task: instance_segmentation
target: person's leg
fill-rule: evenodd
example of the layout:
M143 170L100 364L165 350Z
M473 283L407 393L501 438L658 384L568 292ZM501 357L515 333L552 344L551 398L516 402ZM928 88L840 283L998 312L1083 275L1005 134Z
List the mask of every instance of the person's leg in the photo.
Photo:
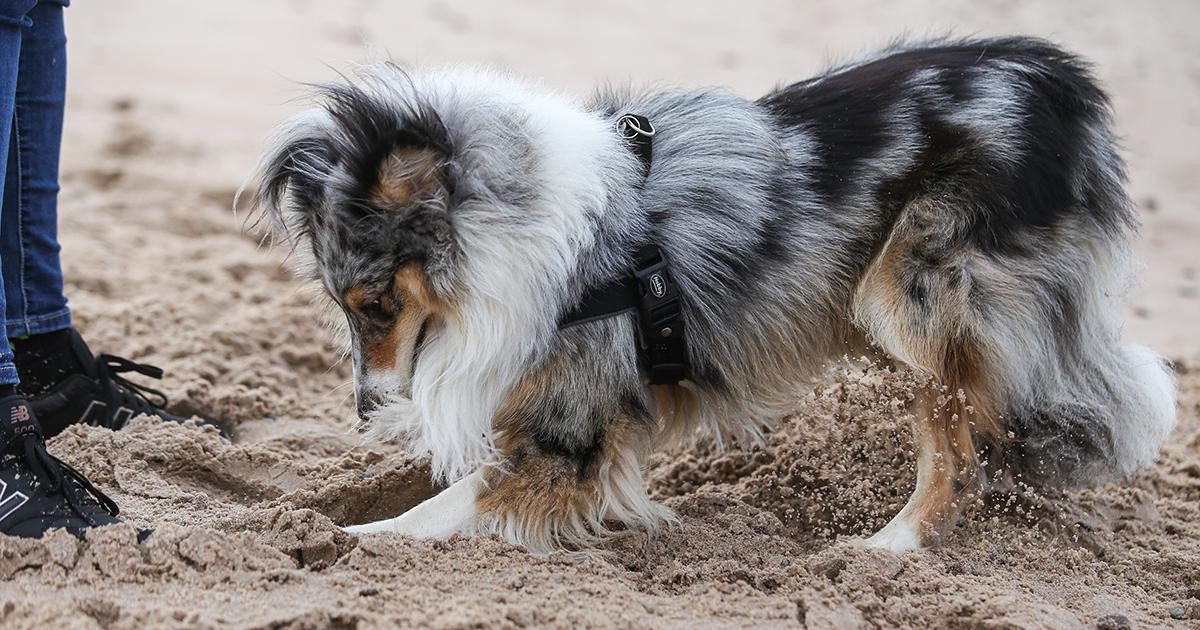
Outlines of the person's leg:
M25 15L35 6L36 0L0 0L0 181L6 181L7 164L5 159L9 154L9 142L14 112L16 88L22 39L22 29L32 21ZM5 334L0 340L0 394L9 394L18 381L18 374L14 363L12 350ZM7 236L7 216L15 211L6 203L0 201L0 241ZM0 283L0 324L4 323L6 305L4 287ZM13 256L6 243L0 249L0 264Z
M155 390L130 383L121 374L132 372L159 379L162 370L109 355L94 356L80 335L73 329L64 291L57 235L57 210L58 176L66 82L66 40L62 14L66 0L42 0L28 12L29 22L22 28L7 176L4 181L4 211L0 221L6 342L12 347L19 384L16 390L27 398L47 437L52 436L74 423L87 423L119 428L135 415L147 414L174 421L184 420L163 411L167 400Z
M5 292L7 337L18 338L65 330L71 323L63 286L57 230L58 176L66 81L66 45L62 3L38 2L28 15L32 23L24 27L15 97L15 106L9 149L9 172L5 180L3 225L0 229L0 245L6 254L3 264Z
M47 452L42 429L30 402L17 393L18 373L7 334L0 337L0 484L5 493L4 504L0 512L0 534L37 538L54 528L64 528L81 538L88 528L116 523L117 506L84 478ZM19 83L25 81L23 62L26 35L32 27L36 0L0 0L0 181L5 182L5 194L0 206L0 264L3 268L3 280L8 281L20 268L24 244L20 238L22 223L20 199L9 195L8 184L22 175L19 161L23 153L9 143L22 137L13 131ZM5 287L0 285L0 325L4 325L7 305ZM45 180L34 181L34 188L45 189ZM56 179L57 157L55 153L54 170ZM61 294L61 276L56 287ZM61 129L61 103L58 124ZM57 267L57 247L54 263Z
M66 40L63 21L63 2L40 1L29 13L30 24L24 26L9 151L9 172L5 182L4 203L16 212L5 212L0 244L9 255L3 262L6 333L14 350L22 394L38 396L71 374L84 369L70 348L71 320L64 293L57 230L58 171L66 88Z

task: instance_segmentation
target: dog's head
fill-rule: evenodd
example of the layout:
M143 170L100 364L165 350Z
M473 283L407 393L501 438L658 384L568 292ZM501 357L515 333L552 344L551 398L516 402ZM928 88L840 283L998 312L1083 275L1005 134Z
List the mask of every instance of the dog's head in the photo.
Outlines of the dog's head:
M592 274L623 264L615 253L596 254L597 222L610 211L614 194L628 201L633 193L612 183L641 170L636 157L625 148L612 123L566 98L510 76L479 68L435 68L409 73L387 64L365 66L358 78L319 89L319 105L284 124L263 154L254 180L254 201L275 239L289 244L300 273L319 283L336 308L354 365L361 430L380 438L407 436L414 451L432 451L435 475L449 479L470 470L488 455L493 416L517 381L557 339L559 315L579 288L580 266L587 263Z
M452 142L442 121L408 86L377 83L369 85L339 84L320 88L321 105L291 120L281 130L259 165L255 203L275 230L290 242L306 273L319 283L344 314L354 368L358 414L365 419L387 397L410 396L413 372L425 338L453 315L453 270L457 249L449 213L454 191Z

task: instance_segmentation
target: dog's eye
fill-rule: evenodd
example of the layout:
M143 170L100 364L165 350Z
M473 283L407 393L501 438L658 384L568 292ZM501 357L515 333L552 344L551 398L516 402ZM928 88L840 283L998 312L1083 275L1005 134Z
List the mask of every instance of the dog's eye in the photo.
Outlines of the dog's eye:
M389 308L384 302L383 298L377 298L368 303L364 303L359 309L360 313L367 318L378 321L391 320L392 314Z

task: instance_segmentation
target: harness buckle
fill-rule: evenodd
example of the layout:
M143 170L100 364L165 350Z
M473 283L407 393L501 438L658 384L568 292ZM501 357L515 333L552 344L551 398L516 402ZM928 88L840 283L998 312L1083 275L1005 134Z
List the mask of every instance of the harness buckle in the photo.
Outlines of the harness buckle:
M659 248L651 246L642 249L639 253L639 264L632 270L638 289L640 329L640 342L646 353L646 366L652 383L659 384L675 383L687 377L687 353L680 292L670 272L668 258Z
M678 289L670 274L668 258L656 247L645 249L652 250L652 259L635 267L631 272L638 284L639 302L640 310L649 315L646 323L652 325L662 324L679 315L681 310L679 306L680 298Z

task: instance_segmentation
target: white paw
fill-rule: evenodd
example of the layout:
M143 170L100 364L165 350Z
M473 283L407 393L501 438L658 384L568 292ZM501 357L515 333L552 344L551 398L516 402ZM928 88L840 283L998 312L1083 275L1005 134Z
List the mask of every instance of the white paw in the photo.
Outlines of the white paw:
M922 547L916 530L902 518L897 517L877 533L865 541L865 545L871 548L888 550L896 554L900 554L910 551L918 550Z
M475 497L481 474L476 472L456 482L446 489L397 517L343 528L347 532L353 534L397 533L419 539L443 539L457 533L474 531L476 518Z
M343 527L342 530L348 533L357 535L396 532L396 530L392 522L396 519L390 519L379 521Z

